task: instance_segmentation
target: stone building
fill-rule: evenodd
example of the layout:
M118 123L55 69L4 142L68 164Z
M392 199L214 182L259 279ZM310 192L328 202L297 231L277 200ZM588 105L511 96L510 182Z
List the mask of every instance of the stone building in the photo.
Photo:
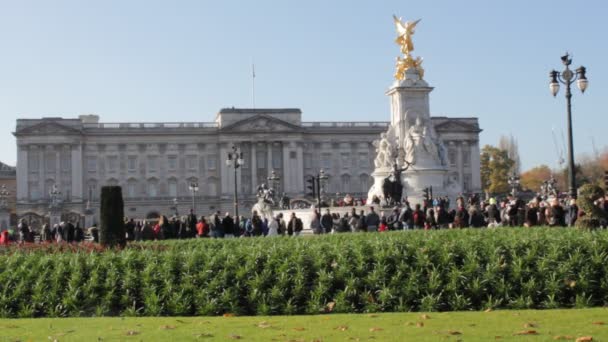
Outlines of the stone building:
M18 119L15 133L17 144L17 214L39 223L48 213L53 185L59 189L63 219L80 220L88 204L97 218L100 188L104 185L122 185L126 216L151 219L161 214L187 213L194 201L197 214L205 214L215 210L232 211L235 172L224 162L233 144L241 148L245 165L237 170L238 189L241 212L246 212L254 202L257 184L268 183L267 178L273 170L281 178L275 188L293 198L305 197L305 179L323 169L329 177L326 193L347 193L364 197L372 183L371 175L375 150L373 143L388 126L389 122L304 122L300 109L248 109L230 108L220 110L214 122L122 123L102 123L97 115L85 115L75 119L64 118ZM457 177L465 192L480 192L479 156L479 127L477 118L432 117L432 123L448 149L450 173ZM189 183L198 183L199 191L193 194L189 189Z

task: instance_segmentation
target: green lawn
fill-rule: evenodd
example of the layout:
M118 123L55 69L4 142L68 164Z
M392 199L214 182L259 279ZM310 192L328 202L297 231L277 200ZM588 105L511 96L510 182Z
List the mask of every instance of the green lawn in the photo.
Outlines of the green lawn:
M242 340L247 341L413 341L552 341L561 339L572 341L584 336L592 336L594 341L608 341L608 308L589 309L470 312L359 314L339 314L304 316L212 317L82 318L48 319L0 319L0 341L187 341L191 340L216 341ZM529 334L517 335L525 332Z

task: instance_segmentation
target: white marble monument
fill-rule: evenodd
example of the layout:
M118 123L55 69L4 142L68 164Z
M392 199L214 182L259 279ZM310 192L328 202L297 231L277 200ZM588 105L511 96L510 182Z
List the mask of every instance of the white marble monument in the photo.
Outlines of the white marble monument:
M404 57L397 57L397 71L395 77L395 81L386 94L390 97L391 111L391 120L390 125L386 133L382 133L380 139L374 142L376 148L375 169L373 173L374 183L368 193L368 200L369 204L376 196L383 204L388 201L383 191L383 185L386 178L393 177L394 170L400 170L403 187L403 197L407 196L410 203L422 203L423 189L432 187L434 197L443 196L456 197L462 190L458 183L448 176L447 150L431 122L429 94L433 89L423 78L424 73L421 57L414 58L410 55L413 48L411 36L418 21L403 23L395 17L398 34L397 42L401 47Z

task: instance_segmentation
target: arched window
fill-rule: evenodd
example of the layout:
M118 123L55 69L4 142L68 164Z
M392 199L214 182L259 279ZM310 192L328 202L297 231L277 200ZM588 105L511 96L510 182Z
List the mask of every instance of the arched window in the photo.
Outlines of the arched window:
M178 184L176 179L174 178L170 178L168 181L168 192L169 196L173 197L177 197L178 195Z
M147 193L149 197L157 197L158 195L158 183L156 179L153 178L148 180L147 188Z
M127 190L126 194L128 198L133 198L137 196L137 181L134 179L132 178L128 180L127 185Z
M347 193L347 192L351 192L351 179L350 175L347 174L343 174L341 177L341 191Z
M366 192L369 190L370 186L370 176L364 173L359 175L359 180L361 192Z
M209 177L207 180L207 185L206 187L207 193L202 195L210 196L213 197L218 196L218 182L217 178L213 177Z

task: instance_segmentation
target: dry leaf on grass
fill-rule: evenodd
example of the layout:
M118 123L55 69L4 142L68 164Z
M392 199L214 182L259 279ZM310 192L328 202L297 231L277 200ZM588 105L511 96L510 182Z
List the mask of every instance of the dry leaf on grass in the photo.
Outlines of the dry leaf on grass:
M128 336L134 336L139 334L139 332L137 331L129 330L131 331L127 331L126 334Z
M333 329L336 330L344 331L348 330L348 326L344 325L340 325L342 326L339 326Z
M426 314L422 314L424 315L421 315L421 319L426 320L432 318L428 315Z
M234 314L230 313L227 313L223 314L223 317L234 317Z
M575 337L567 335L559 335L561 336L556 336L552 339L557 340L571 340L575 339Z
M234 334L233 334L229 336L231 337L229 338L236 339L242 339L242 336Z
M494 310L491 308L489 308L484 311L484 312L489 313L487 312L491 312Z
M422 322L417 322L416 325L418 327L424 327L424 323Z
M535 330L524 330L516 333L513 335L538 335L538 332Z
M449 330L448 333L450 335L462 335L462 332L453 330Z
M586 342L593 341L593 340L592 336L582 336L584 337L580 337L576 339L576 342Z
M373 327L369 329L370 332L374 332L381 331L384 329L377 327Z
M378 315L376 314L368 314L368 317L373 318L378 317Z
M602 321L595 321L597 322L592 322L593 325L605 325L606 323Z
M264 321L262 322L260 322L257 326L257 327L262 328L270 328L271 326L268 322Z
M161 326L160 329L167 330L171 330L176 328L175 326L171 325L163 325L165 326Z
M306 329L302 327L296 327L294 328L293 329L293 330L298 331L305 331Z
M326 312L332 312L335 306L335 302L328 302L326 306Z
M497 340L502 339L502 336L495 336L494 339Z

